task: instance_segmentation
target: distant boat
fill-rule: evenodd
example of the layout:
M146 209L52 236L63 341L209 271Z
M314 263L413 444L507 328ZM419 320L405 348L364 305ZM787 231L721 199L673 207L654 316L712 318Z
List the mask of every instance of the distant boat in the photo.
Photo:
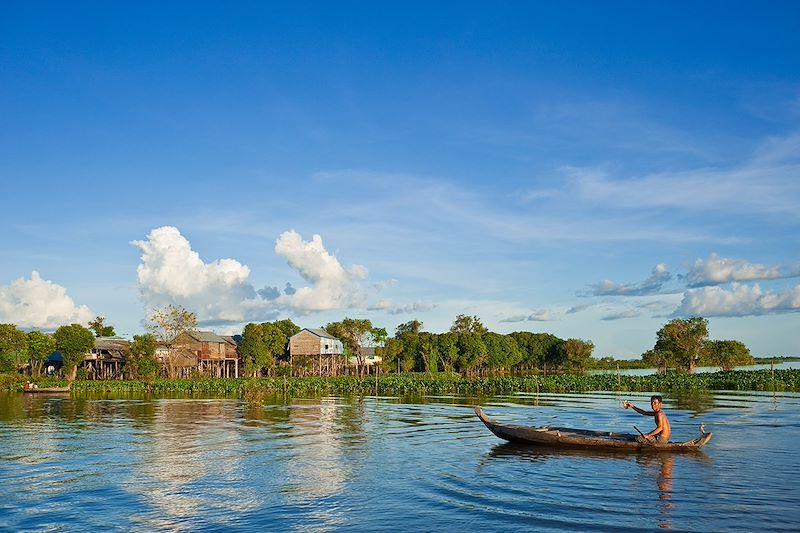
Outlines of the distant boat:
M552 447L579 448L596 448L662 452L667 451L677 452L698 450L710 441L713 434L704 432L701 425L701 437L685 442L670 442L666 444L659 444L645 440L635 434L628 434L553 427L532 427L502 424L493 421L484 414L480 407L475 406L475 412L488 429L499 438L512 442L540 445Z
M41 388L23 389L22 393L69 393L71 389L68 385L67 387L53 387Z

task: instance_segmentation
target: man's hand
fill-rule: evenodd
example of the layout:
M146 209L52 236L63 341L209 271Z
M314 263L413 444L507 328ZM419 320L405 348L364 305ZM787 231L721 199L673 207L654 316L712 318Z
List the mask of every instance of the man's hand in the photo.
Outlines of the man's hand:
M624 400L623 402L623 406L626 410L627 409L631 406L631 402L627 401L629 400Z

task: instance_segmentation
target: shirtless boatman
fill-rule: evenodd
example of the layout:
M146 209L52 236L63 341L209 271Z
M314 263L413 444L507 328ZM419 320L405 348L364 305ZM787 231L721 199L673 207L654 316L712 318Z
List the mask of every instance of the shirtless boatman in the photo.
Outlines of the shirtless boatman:
M666 415L661 407L662 399L661 395L653 395L650 400L652 411L643 410L627 400L623 402L624 409L631 408L638 413L644 416L653 416L657 427L647 434L643 434L644 438L649 440L655 438L659 444L668 444L671 431L670 425Z

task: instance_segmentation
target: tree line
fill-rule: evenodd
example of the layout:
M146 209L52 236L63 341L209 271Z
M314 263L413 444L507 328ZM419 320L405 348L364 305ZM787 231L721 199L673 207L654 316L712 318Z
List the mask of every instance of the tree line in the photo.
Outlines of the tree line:
M422 322L414 320L398 325L393 337L389 337L385 329L373 325L370 320L349 318L326 324L323 329L343 342L346 357L354 357L360 375L366 366L365 348L372 347L380 358L379 368L384 372L459 372L467 375L542 372L562 372L581 373L590 368L607 368L631 362L605 357L599 360L592 358L594 346L591 341L576 338L562 339L552 334L522 331L505 334L490 332L477 316L458 315L447 333L424 332ZM655 346L642 354L639 366L691 372L699 365L718 366L725 370L756 362L743 342L732 340L709 340L708 321L700 317L671 320L657 332ZM113 327L106 325L104 317L98 317L86 328L78 324L61 326L51 335L38 331L24 332L12 324L0 324L0 372L12 372L28 365L33 376L39 376L49 355L56 349L62 354L64 375L74 380L76 367L93 348L95 337L114 335ZM171 376L170 368L174 365L170 354L177 351L176 341L182 333L197 329L197 316L179 306L168 305L151 312L146 321L147 334L134 336L126 352L125 374L132 379L152 378L159 374ZM249 323L244 328L238 348L245 376L273 375L276 367L287 360L289 338L301 330L293 321L286 319L272 322ZM158 345L167 349L160 362L155 355Z

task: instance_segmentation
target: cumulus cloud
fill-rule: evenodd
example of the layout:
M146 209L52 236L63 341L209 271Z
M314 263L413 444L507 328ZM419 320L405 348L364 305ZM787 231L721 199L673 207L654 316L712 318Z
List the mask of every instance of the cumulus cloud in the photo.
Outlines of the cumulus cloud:
M24 328L31 328L54 329L62 325L74 323L86 324L94 317L86 305L77 306L64 287L56 284L51 281L42 279L38 272L33 271L29 280L22 278L16 280L7 286L0 286L0 321L15 324Z
M367 269L361 265L353 265L349 270L345 270L336 258L325 249L321 237L315 234L310 241L305 241L294 229L281 234L275 245L275 252L287 259L289 265L312 285L305 287L297 288L294 293L282 296L279 301L293 308L306 311L319 311L361 306L364 300L363 292L357 282L366 278L368 273Z
M244 301L256 299L256 292L248 280L250 269L233 259L220 259L206 264L176 227L165 226L151 230L146 240L130 243L142 251L141 261L137 268L138 283L142 297L146 304L155 307L170 303L175 303L197 313L199 320L243 321L249 317L245 312L249 308L254 311L253 306L243 306Z
M688 287L700 287L710 285L716 285L736 281L750 281L774 279L799 275L797 271L791 272L785 272L778 266L769 266L751 263L744 260L721 258L712 253L707 260L698 259L686 276Z
M169 303L181 305L197 314L199 321L206 326L275 318L277 311L301 313L365 306L365 300L360 282L368 276L367 268L355 264L346 270L335 257L326 250L319 234L306 241L294 230L283 232L276 241L275 253L286 258L289 266L307 282L308 286L296 287L287 281L283 290L270 284L256 291L249 279L251 272L249 267L234 259L221 259L205 262L176 227L166 226L151 230L146 239L130 243L142 251L141 261L137 269L138 284L143 301L149 306L156 307ZM413 304L409 309L423 309L422 304Z
M660 263L655 266L650 277L640 283L632 284L622 284L607 280L590 285L588 290L579 292L578 296L640 296L660 293L662 286L672 278L666 264Z
M258 290L257 292L263 299L268 300L275 300L281 295L281 291L276 287L272 287L268 286Z
M783 292L763 291L758 284L749 285L733 282L729 290L715 286L687 290L679 307L673 315L678 316L745 316L775 313L800 311L800 284Z

